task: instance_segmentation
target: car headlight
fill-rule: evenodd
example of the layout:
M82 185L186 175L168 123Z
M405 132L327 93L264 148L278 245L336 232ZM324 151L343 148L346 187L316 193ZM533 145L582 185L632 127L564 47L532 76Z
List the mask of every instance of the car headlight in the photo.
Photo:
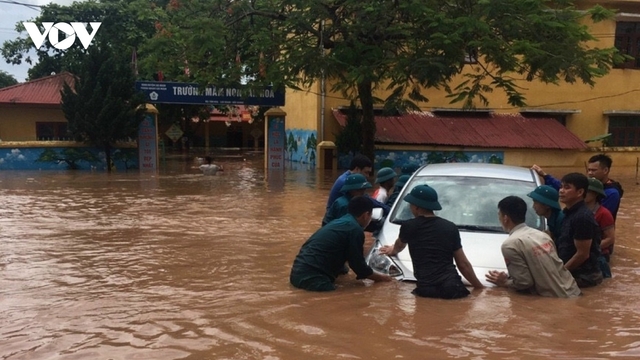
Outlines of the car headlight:
M371 250L367 260L368 264L374 271L394 277L402 276L403 274L399 267L395 264L391 258L386 255L380 254L378 250L381 245L379 241L375 241L377 242Z

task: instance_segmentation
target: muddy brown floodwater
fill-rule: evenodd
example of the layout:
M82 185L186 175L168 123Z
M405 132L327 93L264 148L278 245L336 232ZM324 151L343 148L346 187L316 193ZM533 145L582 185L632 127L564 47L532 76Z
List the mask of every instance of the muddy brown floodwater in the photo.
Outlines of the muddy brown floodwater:
M317 294L294 289L288 283L289 268L303 241L317 229L322 217L327 194L336 174L298 169L265 179L261 158L246 160L224 159L225 173L204 177L187 162L169 161L157 176L134 173L48 172L0 171L0 359L427 359L467 358L480 359L519 359L542 358L581 359L640 358L640 245L639 224L640 185L636 185L635 168L613 168L613 175L626 189L618 219L616 251L612 261L614 277L576 299L552 299L519 295L503 289L489 288L462 300L448 301L413 297L413 284L401 282L378 284L356 281L353 273L340 280L338 292ZM555 169L550 172L556 176L573 169Z

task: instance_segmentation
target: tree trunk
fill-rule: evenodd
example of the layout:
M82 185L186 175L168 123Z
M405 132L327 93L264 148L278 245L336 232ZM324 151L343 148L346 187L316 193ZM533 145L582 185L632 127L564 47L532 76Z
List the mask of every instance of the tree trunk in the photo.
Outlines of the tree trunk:
M110 173L111 173L112 169L111 163L112 165L111 156L111 148L110 144L106 144L104 147L105 153L105 157L107 168L107 172Z
M374 106L372 92L372 82L368 79L358 83L358 93L362 110L362 141L363 146L362 151L364 155L370 158L372 162L375 161L374 151L375 149L375 140L376 126L374 116Z

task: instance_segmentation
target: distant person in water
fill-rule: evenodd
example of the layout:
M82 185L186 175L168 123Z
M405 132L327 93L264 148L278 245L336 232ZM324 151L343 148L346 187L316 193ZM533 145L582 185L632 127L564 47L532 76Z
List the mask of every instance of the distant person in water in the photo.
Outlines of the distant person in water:
M224 170L221 165L217 165L212 163L212 157L210 156L206 156L204 160L204 164L200 165L199 168L203 173L205 175L215 175L218 171L222 171Z

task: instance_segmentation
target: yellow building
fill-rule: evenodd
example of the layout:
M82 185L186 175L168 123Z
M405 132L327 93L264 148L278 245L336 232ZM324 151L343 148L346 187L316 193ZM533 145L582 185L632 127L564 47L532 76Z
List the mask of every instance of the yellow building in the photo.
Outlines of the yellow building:
M0 170L50 170L85 169L104 170L107 166L104 152L72 139L67 130L67 122L61 107L61 91L64 83L73 84L74 76L67 72L61 73L22 83L0 89ZM127 170L137 166L137 150L135 144L120 144L112 153L113 168Z
M640 152L640 0L606 1L579 1L580 5L588 7L598 4L617 9L615 18L595 24L589 22L590 31L599 41L594 45L602 48L616 46L621 52L634 56L635 60L613 69L604 77L596 80L596 85L592 87L581 83L552 85L539 82L520 81L527 104L527 108L515 108L509 105L505 96L499 91L487 95L490 109L477 109L496 114L519 114L524 118L553 118L571 133L586 144L585 148L564 149L557 147L540 148L535 150L513 147L492 148L480 147L473 143L455 146L435 142L411 144L390 142L381 138L382 130L377 119L378 129L376 141L376 162L379 162L378 152L411 152L413 159L419 152L503 152L503 163L526 166L537 163L543 166L582 166L590 156L603 151L602 142L590 140L611 133L605 150L613 159L616 166L635 166ZM348 106L349 102L338 94L323 91L323 83L319 82L305 92L288 90L286 105L283 109L287 112L287 131L296 133L300 139L314 134L319 144L331 144L342 127L335 115L338 108ZM444 91L428 89L423 93L431 101L419 105L422 110L435 114L444 110L451 112L457 104L451 105ZM327 162L321 156L316 167L326 167ZM376 94L377 97L384 98L386 94ZM324 89L331 87L329 82Z

